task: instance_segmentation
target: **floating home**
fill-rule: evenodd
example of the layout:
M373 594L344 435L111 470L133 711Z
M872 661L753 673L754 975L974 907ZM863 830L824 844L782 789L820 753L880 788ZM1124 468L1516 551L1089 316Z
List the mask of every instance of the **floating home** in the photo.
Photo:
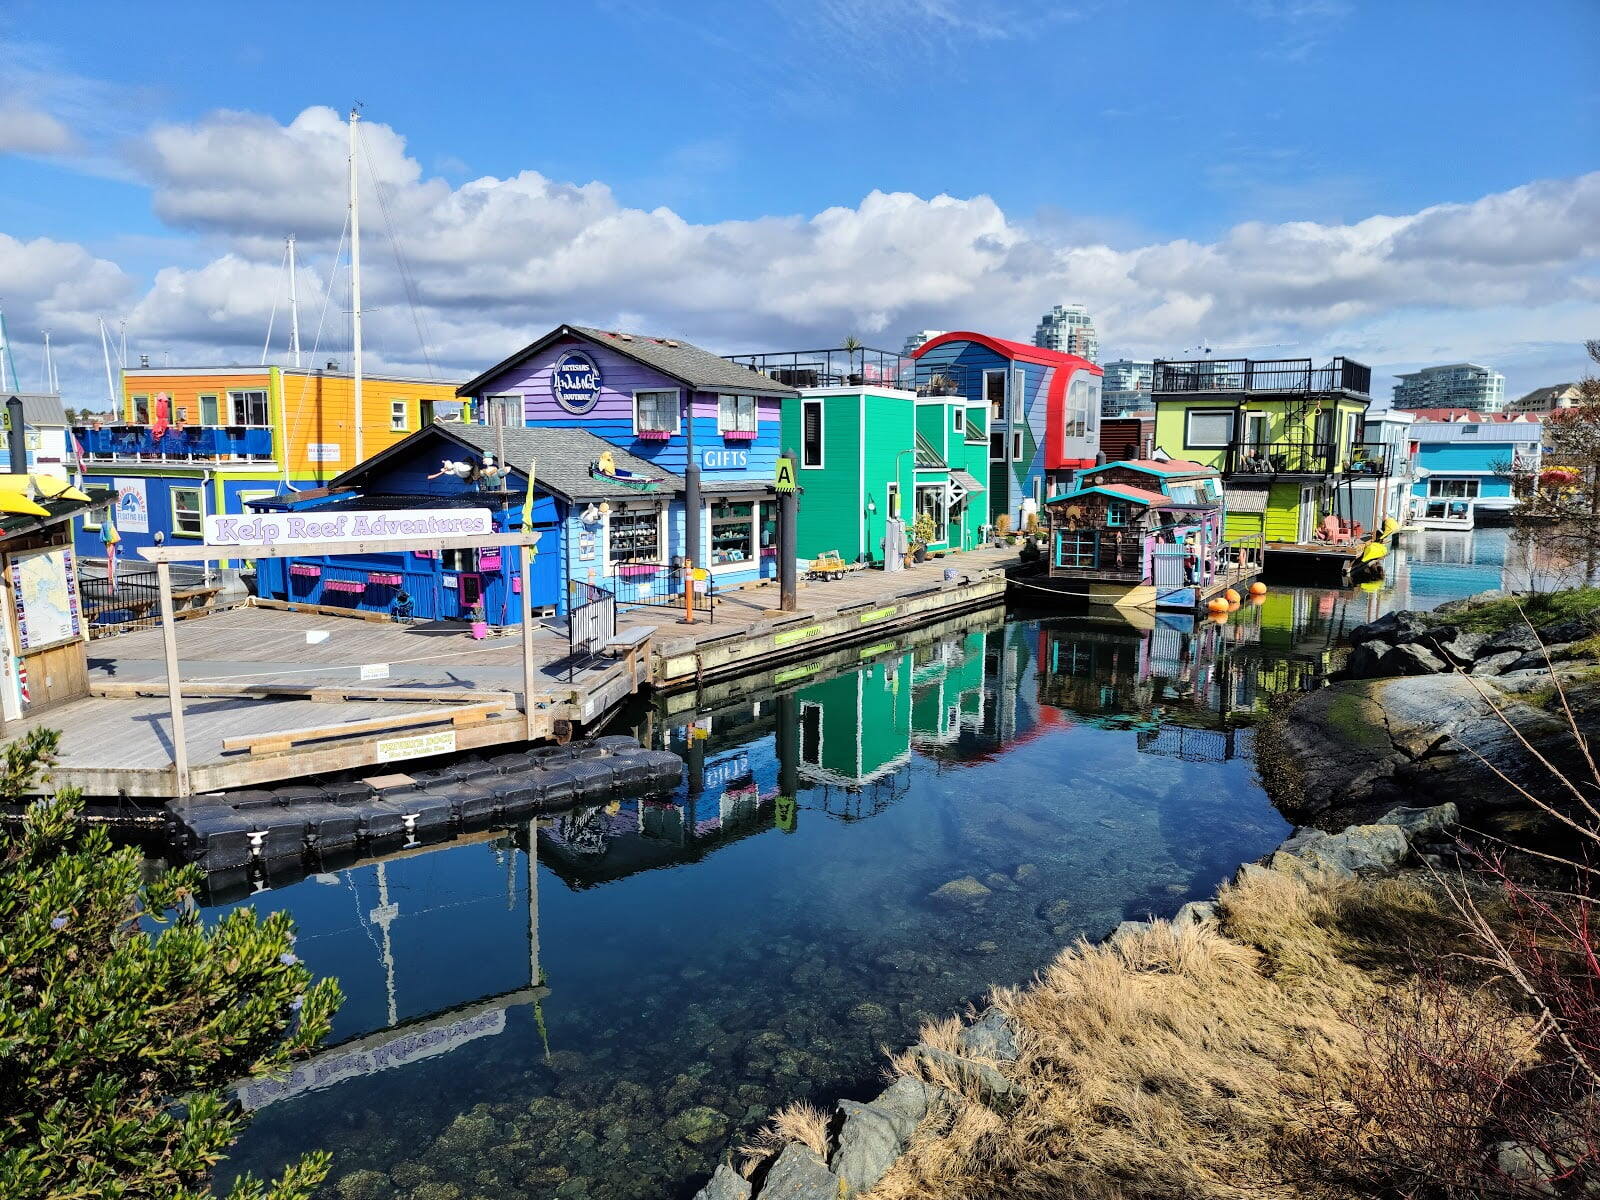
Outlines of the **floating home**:
M31 473L67 479L71 460L65 409L59 393L24 393L13 393L22 403L24 428L23 435L27 470ZM10 461L10 413L0 409L5 426L0 431L0 461Z
M1024 503L1032 500L1031 510L1038 513L1046 496L1070 484L1073 472L1094 465L1099 451L1102 369L1085 358L963 330L933 338L915 351L917 389L931 394L948 388L985 414L989 451L988 515L991 523L1008 514L1015 529L1025 524Z
M1214 468L1179 460L1133 460L1110 463L1081 472L1078 485L1046 500L1049 536L1046 579L1050 588L1097 603L1122 607L1194 610L1211 597L1260 573L1260 547L1227 542L1221 476Z
M800 494L797 519L797 556L806 561L833 550L846 562L881 562L887 521L898 516L909 526L924 515L934 526L927 548L934 553L972 549L981 544L988 517L985 495L989 477L985 410L954 389L930 389L917 383L911 359L888 351L858 348L738 355L732 360L799 388L798 394L782 400L782 446L796 453Z
M1319 368L1309 359L1279 360L1217 359L1155 362L1156 445L1166 453L1220 471L1227 496L1227 533L1231 537L1253 534L1264 537L1268 553L1320 552L1325 544L1324 518L1337 515L1337 486L1354 471L1369 479L1388 473L1382 445L1363 441L1363 419L1370 403L1370 368L1346 358L1335 358Z
M1480 520L1505 522L1516 503L1519 486L1529 486L1540 470L1544 425L1537 416L1530 414L1485 413L1463 409L1414 409L1410 440L1415 448L1414 479L1411 489L1411 522L1427 529L1472 529Z
M458 389L487 425L588 431L640 465L636 474L673 482L643 502L610 513L590 531L596 548L585 569L594 569L597 583L617 578L625 596L635 575L649 582L689 553L686 519L698 522L701 557L718 588L776 577L776 499L772 484L779 448L782 403L799 396L796 388L678 339L562 324ZM685 512L685 476L691 468L699 472L701 509L689 519Z
M1403 526L1408 521L1414 477L1411 433L1414 414L1407 410L1368 411L1364 419L1361 440L1351 455L1349 466L1335 488L1336 515L1369 531L1381 528L1387 519Z
M381 374L364 374L360 439L356 435L354 375L330 365L325 369L257 367L124 368L118 421L73 427L83 454L85 481L117 492L114 518L124 552L164 543L202 541L206 516L245 514L250 501L323 486L365 458L438 421L456 421L468 416L452 382L443 383ZM86 559L105 553L100 527L90 516L79 523L76 549Z

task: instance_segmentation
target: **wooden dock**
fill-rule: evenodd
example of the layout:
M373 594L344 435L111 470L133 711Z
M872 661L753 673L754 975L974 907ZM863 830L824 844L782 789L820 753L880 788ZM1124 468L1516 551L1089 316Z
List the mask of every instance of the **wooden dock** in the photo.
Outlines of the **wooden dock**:
M354 770L401 771L404 764L464 751L566 739L597 727L644 685L671 692L823 657L843 647L881 642L906 631L1002 603L1006 584L1000 569L1017 551L985 549L922 564L904 572L854 571L835 581L805 583L795 612L779 613L777 585L721 593L713 618L686 625L676 607L620 609L618 633L645 628L651 635L632 658L602 659L567 677L568 635L553 623L532 631L535 687L530 715L525 694L523 638L518 628L475 642L460 622L407 625L330 614L248 606L175 622L191 793L247 788ZM54 779L94 797L167 798L177 794L163 629L129 632L89 645L90 695L5 727L7 738L41 725L63 732Z

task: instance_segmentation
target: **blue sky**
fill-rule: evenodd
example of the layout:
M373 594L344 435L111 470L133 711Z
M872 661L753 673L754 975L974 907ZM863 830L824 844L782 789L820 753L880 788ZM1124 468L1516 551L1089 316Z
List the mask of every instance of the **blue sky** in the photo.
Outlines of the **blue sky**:
M1352 352L1400 369L1432 357L1504 361L1513 393L1582 367L1570 344L1596 300L1591 174L1600 166L1600 88L1592 66L1600 15L1594 0L1529 4L1275 0L1022 6L935 0L552 4L59 5L13 0L0 23L0 151L0 231L12 244L0 247L0 300L12 322L57 323L69 373L84 369L94 310L119 313L173 354L242 356L272 297L273 242L301 219L291 171L253 184L245 144L270 157L272 144L236 137L239 119L260 135L291 129L307 108L363 103L376 131L392 131L392 156L372 146L409 256L458 243L417 276L439 334L429 356L470 371L505 341L563 319L648 321L722 349L769 348L851 329L890 345L913 327L959 325L1022 337L1048 302L1090 302L1110 352L1180 353L1194 343L1282 345L1299 353ZM1463 230L1527 219L1529 235L1483 253L1429 240L1429 259L1380 259L1365 294L1340 261L1372 250L1373 218L1410 218L1459 205ZM528 172L549 187L534 200L512 187L490 205L514 209L503 226L461 217L471 180L513 181ZM43 239L63 270L100 281L73 302L39 262ZM334 155L332 127L283 138L293 153ZM450 265L496 277L489 296L442 278ZM1566 216L1567 242L1531 246L1555 212ZM733 259L767 274L742 298ZM875 214L863 210L873 192L915 199ZM1532 204L1491 200L1563 181ZM326 280L315 235L307 239L307 270ZM642 244L652 269L630 277L626 261ZM183 131L181 151L160 144L160 129ZM577 204L562 190L595 183ZM633 224L619 242L598 231ZM420 357L396 345L396 365ZM961 207L931 211L941 194Z

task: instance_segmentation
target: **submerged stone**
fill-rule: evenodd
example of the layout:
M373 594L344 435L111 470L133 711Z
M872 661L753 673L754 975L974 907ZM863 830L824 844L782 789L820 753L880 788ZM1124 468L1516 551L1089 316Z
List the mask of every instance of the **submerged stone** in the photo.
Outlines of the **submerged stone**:
M970 874L947 882L930 894L930 898L942 903L963 906L969 906L981 903L992 894L991 890Z
M728 1118L721 1111L702 1105L685 1110L669 1121L665 1127L666 1133L693 1146L703 1146L722 1138L728 1130Z

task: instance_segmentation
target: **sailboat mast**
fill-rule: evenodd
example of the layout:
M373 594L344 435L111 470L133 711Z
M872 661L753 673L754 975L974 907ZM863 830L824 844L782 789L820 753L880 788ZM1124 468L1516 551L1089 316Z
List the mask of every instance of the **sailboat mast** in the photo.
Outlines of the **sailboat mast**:
M107 327L103 318L98 319L102 344L103 358L106 377L108 410L114 415L113 419L120 419L120 406L117 401L115 384L114 384Z
M44 356L44 389L47 394L54 394L58 392L56 373L54 367L51 348L50 330L43 330Z
M0 310L0 391L8 391L15 386L20 386L15 378L14 365L11 365L11 350L5 327L3 310ZM8 372L8 365L12 366Z
M352 343L354 432L354 458L356 463L364 462L362 328L362 309L360 267L360 236L357 158L357 131L358 111L352 107L349 119L349 208L351 243Z
M296 282L295 238L292 233L288 238L289 307L290 311L290 347L293 363L296 368L301 367L301 355Z

